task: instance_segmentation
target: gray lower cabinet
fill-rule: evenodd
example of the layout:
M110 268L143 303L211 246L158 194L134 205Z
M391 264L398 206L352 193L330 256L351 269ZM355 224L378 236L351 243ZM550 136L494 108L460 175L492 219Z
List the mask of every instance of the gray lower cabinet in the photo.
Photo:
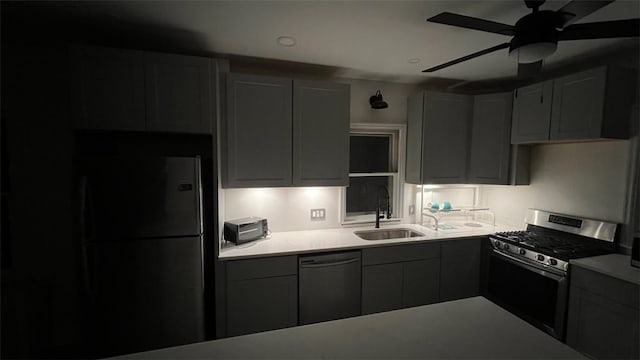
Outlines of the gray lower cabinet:
M118 130L141 131L145 130L145 84L144 53L140 51L90 46L71 46L70 50L71 72L71 88L72 116L76 128L96 130Z
M553 80L543 82L516 89L514 93L512 122L511 133L511 144L518 144L535 143L549 140L549 132L551 120L551 113L553 86Z
M402 308L418 306L435 303L440 301L439 291L440 281L440 259L436 258L405 262L403 265L403 295Z
M298 325L298 293L297 256L279 257L228 261L226 271L227 276L226 293L227 315L227 336L234 336L294 326Z
M215 65L210 58L181 55L145 52L145 76L146 108L147 114L146 129L152 131L210 134L213 133L213 114L212 103L214 103L212 93L212 76L215 72Z
M362 250L363 267L362 272L362 314L368 314L408 307L430 304L439 301L440 271L440 244L436 243L424 244L389 246Z
M640 286L593 271L574 266L572 269L567 330L567 344L590 357L597 359L637 359L640 355L640 304L639 300Z
M293 186L348 186L349 158L349 139L350 87L346 84L315 81L294 80L293 85Z
M213 132L213 116L216 104L212 88L216 81L216 73L215 60L209 58L91 46L73 46L69 48L72 68L71 90L72 114L76 128L95 130L150 131L209 134Z
M421 92L408 98L408 131L411 135L407 137L407 157L406 178L408 182L420 184L432 184L465 183L469 145L469 139L472 110L472 97L467 95L433 92ZM420 130L421 137L416 136L415 132ZM420 154L419 159L414 153Z
M471 143L469 163L468 182L478 184L509 184L509 164L511 146L510 142L511 130L512 100L512 92L493 94L481 95L473 97L473 118L471 132Z
M404 263L393 263L391 264L385 264L364 266L362 270L362 314L368 314L399 309L403 308L403 271Z
M440 301L446 301L476 296L479 295L480 273L480 266L481 238L474 238L465 240L446 241L442 243L440 278Z
M292 182L292 83L290 79L245 74L229 73L227 77L227 120L225 124L223 143L223 186L228 187L251 187L290 186Z

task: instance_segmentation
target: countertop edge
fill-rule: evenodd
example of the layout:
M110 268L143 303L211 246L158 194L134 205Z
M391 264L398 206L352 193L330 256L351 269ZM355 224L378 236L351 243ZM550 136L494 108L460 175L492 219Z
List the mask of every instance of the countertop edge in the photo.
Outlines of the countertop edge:
M621 254L609 254L607 255L603 255L585 258L571 260L570 264L620 280L639 286L640 286L640 268L635 268L630 265L630 256Z
M360 240L352 232L363 230L374 230L370 227L349 227L301 231L281 232L275 234L279 239L268 238L259 240L246 244L247 248L232 246L221 249L217 261L224 261L280 256L296 255L327 252L370 248L399 245L418 244L423 243L453 241L484 237L499 231L513 230L513 227L501 225L489 226L485 229L465 232L437 233L427 228L417 224L396 224L383 227L388 229L401 228L409 228L417 230L425 234L425 236L409 238L404 238L375 241ZM338 236L343 237L344 243L330 242L312 245L306 244L302 246L287 244L291 237L308 237L315 236L316 240L325 237L329 238ZM288 245L292 248L287 249Z

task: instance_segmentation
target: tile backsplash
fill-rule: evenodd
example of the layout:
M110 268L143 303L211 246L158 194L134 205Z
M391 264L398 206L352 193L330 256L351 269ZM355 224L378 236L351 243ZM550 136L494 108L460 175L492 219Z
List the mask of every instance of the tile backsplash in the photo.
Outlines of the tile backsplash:
M294 188L259 188L237 189L226 189L222 191L224 210L221 216L226 220L255 216L267 218L270 230L275 231L289 231L323 229L340 227L340 187L298 187ZM311 220L310 214L311 209L325 209L325 220Z

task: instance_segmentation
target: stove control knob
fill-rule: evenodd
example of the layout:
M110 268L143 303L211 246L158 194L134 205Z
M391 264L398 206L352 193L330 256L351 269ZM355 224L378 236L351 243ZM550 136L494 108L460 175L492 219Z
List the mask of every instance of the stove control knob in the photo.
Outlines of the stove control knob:
M545 257L542 255L537 255L537 260L542 261L544 261Z
M494 240L493 245L495 246L493 247L499 248L500 246L500 242L498 240Z
M553 264L554 266L558 264L558 261L555 259L551 258L550 260L549 258L549 262L552 266Z
M520 255L524 255L526 254L526 250L524 249L520 249L519 252Z
M509 244L505 244L507 243L503 244L503 249L508 250L509 248Z

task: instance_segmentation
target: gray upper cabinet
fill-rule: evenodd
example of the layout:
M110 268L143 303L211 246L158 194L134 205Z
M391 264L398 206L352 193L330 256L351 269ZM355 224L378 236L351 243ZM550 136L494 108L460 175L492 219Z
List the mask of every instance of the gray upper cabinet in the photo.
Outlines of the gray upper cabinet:
M76 127L81 129L139 131L152 131L211 134L213 130L213 118L215 104L212 86L217 82L214 60L202 57L157 53L91 46L72 46L70 50L72 70L72 111Z
M143 52L138 51L87 46L72 46L70 50L72 85L72 115L76 127L81 129L104 130L145 130L145 101L144 97L145 85Z
M405 179L406 182L414 184L422 184L422 141L423 113L424 97L422 92L408 97L407 102L407 133Z
M516 144L533 143L545 141L549 140L549 133L551 117L553 82L551 80L539 83L517 89L514 93L511 138L511 143Z
M471 143L468 179L469 183L484 184L509 184L509 164L512 104L512 93L499 93L497 94L480 95L474 97L472 130L471 131Z
M636 77L628 71L614 67L606 67L601 67L559 78L554 80L552 114L549 140L563 140L609 138L625 138L629 136L629 119L635 91L634 84Z
M348 186L349 158L349 125L350 89L349 85L325 82L294 80L293 85L293 186Z
M424 92L408 98L408 125L406 181L411 183L426 184L464 183L466 179L466 174L469 143L469 130L472 107L472 98L466 95L432 92ZM419 131L420 136L415 134Z
M231 73L227 77L227 120L223 132L227 135L223 142L223 186L227 188L238 187L321 186L348 186L350 90L349 85L315 81L295 80L284 78Z
M472 107L472 100L471 96L445 93L428 92L424 94L422 161L423 165L423 184L432 184L462 183L466 182L467 157L469 146L469 129Z
M156 131L212 134L212 129L212 60L207 58L181 55L154 53L146 52L145 57L145 71L147 118L147 130Z
M292 180L292 80L273 77L229 73L227 77L227 110L226 137L223 141L226 173L222 180L225 187L291 186Z

